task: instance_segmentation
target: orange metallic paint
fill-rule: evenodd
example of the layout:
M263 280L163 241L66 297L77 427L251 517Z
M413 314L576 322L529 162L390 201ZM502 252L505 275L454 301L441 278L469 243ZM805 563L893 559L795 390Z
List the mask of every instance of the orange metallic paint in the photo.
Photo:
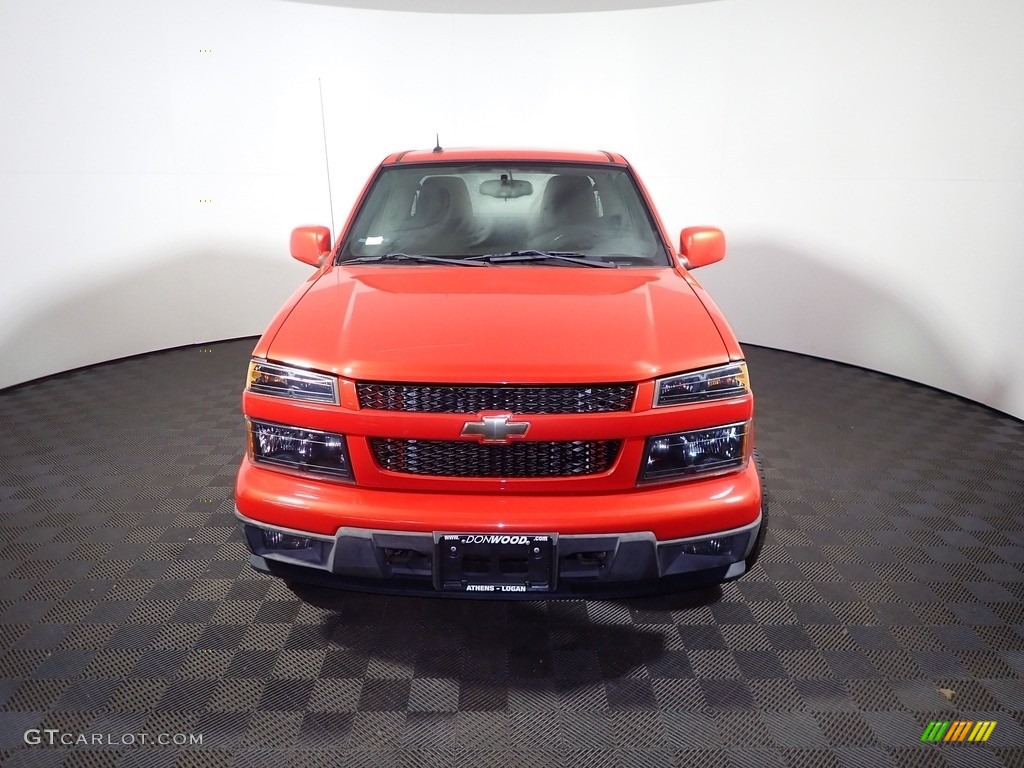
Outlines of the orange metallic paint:
M680 238L680 254L686 258L687 267L691 269L715 263L724 259L726 247L724 235L721 230L713 227L689 227L682 230Z
M593 383L636 381L717 364L728 359L721 333L693 289L670 268L605 270L561 269L534 265L484 268L420 265L416 266L336 267L321 276L294 308L265 351L268 358L359 380L484 383Z
M290 251L293 258L313 266L319 267L331 250L330 233L328 228L321 226L299 227L293 230L290 241Z
M394 153L383 161L382 166L403 164L472 161L538 161L542 162L610 164L623 166L628 165L621 155L599 151L550 150L525 148L446 148L440 154L430 150L416 150Z
M331 536L340 526L422 532L445 530L524 533L555 532L570 534L652 531L660 541L706 534L740 527L756 520L760 511L761 493L756 469L751 461L742 471L688 483L650 486L617 493L583 493L562 495L482 493L431 493L368 489L357 486L311 480L254 466L245 458L238 477L235 503L243 515L256 521Z

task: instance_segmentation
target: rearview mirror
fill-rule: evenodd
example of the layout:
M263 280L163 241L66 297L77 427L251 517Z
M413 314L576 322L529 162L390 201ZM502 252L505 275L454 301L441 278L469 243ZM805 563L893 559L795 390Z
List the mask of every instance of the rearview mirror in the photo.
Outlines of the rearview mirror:
M503 174L499 180L490 180L482 182L479 188L480 194L491 197L507 199L528 196L533 193L533 186L531 182L523 180L514 180Z
M325 257L331 252L331 236L330 231L327 227L319 226L305 226L294 229L291 234L290 245L290 251L293 258L315 267L321 266Z
M687 269L693 269L721 261L725 255L725 239L724 234L720 229L712 227L689 227L682 230L680 238L680 254L685 258Z

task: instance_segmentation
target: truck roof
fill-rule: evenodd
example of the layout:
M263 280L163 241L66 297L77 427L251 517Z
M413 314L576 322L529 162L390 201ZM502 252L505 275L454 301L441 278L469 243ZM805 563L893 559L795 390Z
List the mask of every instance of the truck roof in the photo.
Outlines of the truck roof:
M392 165L418 163L438 163L456 161L514 161L577 162L627 165L626 160L620 154L603 151L588 151L518 148L446 148L439 152L432 150L409 150L391 154L383 161L382 165Z

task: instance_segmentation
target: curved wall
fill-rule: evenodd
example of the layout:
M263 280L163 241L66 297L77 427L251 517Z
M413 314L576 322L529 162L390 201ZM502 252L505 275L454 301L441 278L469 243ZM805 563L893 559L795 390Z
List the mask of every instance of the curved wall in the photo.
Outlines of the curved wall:
M375 162L395 148L430 146L437 130L444 145L518 144L608 148L624 152L641 171L671 229L695 223L719 223L731 238L727 262L697 273L729 315L741 340L845 361L930 384L1024 418L1024 310L1015 295L1024 275L1024 106L1019 96L1024 60L1016 32L1024 27L1024 4L939 0L923 6L910 0L724 0L692 3L634 2L628 11L599 11L611 1L582 4L591 12L526 15L415 13L396 0L373 10L340 0L219 0L139 3L111 0L82 4L47 0L0 6L0 145L0 386L142 351L259 333L275 308L309 272L286 256L288 231L298 223L331 223L320 108L322 90L335 220L339 223Z

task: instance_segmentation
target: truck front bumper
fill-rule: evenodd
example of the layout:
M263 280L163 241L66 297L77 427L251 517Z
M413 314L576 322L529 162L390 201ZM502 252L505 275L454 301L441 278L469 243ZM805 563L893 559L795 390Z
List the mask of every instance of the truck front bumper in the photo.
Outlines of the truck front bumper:
M750 570L760 553L765 531L764 502L758 469L754 461L735 473L681 483L637 487L618 493L561 494L491 493L427 493L372 489L290 475L255 465L244 458L236 487L236 513L242 524L253 567L284 579L366 591L485 597L611 596L676 590L733 580Z
M530 577L527 557L517 557L517 540L533 537L509 536L467 536L462 538L513 540L512 544L485 545L487 557L471 559L467 551L474 545L462 545L453 534L341 528L333 538L269 525L244 518L237 510L251 554L251 565L257 570L294 582L396 594L425 594L449 596L540 599L547 597L608 597L679 590L729 581L742 576L754 565L762 547L765 529L763 513L750 525L708 535L659 542L650 531L587 535L544 535L551 540L543 576ZM459 556L453 576L452 560L458 547L468 550Z

